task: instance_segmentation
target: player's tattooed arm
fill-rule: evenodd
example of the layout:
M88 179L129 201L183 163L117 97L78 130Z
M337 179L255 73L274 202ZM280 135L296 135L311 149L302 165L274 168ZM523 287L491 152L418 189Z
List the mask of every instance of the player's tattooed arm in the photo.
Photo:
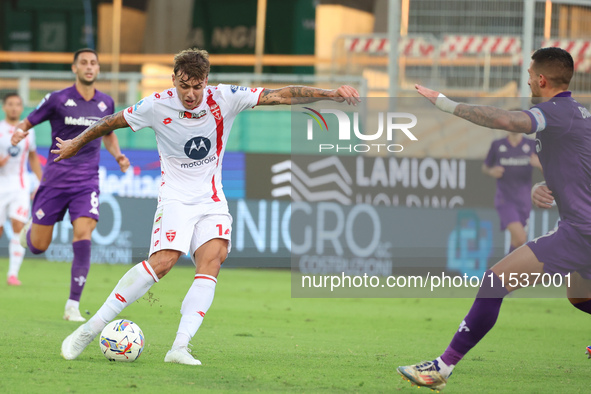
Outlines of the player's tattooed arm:
M102 136L103 136L116 129L127 127L128 125L123 115L123 110L112 115L106 116L87 128L86 130L73 139L69 140L63 140L56 136L57 144L56 143L57 149L51 150L51 153L59 155L53 160L57 162L63 159L72 157L85 145L91 141Z
M283 104L288 105L309 103L321 100L331 100L339 102L345 101L349 104L355 105L359 101L359 94L356 89L345 85L337 89L333 90L329 90L304 86L289 86L277 89L265 89L261 94L258 105L274 105Z
M528 115L521 111L510 111L490 106L486 106L462 104L458 104L453 113L455 115L481 126L496 129L501 129L512 132L527 133L531 132L531 120Z
M416 84L415 87L418 93L430 100L434 105L443 111L454 114L480 126L496 129L501 129L512 132L527 133L531 132L531 118L522 111L510 111L490 106L471 105L454 102L439 92L430 89L420 85Z

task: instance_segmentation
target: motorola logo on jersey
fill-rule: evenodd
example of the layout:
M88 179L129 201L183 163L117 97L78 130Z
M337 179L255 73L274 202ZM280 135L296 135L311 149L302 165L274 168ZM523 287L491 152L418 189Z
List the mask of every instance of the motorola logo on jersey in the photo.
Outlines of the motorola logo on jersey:
M8 153L11 157L15 157L20 153L21 149L19 146L13 146L11 145L8 149Z
M194 160L201 160L207 156L211 148L211 143L208 138L200 137L194 137L188 141L185 145L184 150L186 155L190 158Z

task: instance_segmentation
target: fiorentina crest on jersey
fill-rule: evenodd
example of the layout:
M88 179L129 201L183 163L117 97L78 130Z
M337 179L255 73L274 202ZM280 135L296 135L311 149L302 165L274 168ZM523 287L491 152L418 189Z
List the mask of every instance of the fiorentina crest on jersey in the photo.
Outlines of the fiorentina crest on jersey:
M176 231L172 230L170 230L166 232L166 237L169 242L173 242L176 236Z

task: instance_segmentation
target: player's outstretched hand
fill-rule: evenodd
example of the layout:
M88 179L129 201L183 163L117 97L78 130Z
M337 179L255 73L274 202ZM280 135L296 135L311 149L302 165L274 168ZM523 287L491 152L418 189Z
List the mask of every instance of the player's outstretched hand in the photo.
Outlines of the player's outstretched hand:
M552 192L545 184L545 182L541 182L535 184L532 189L531 196L533 203L536 207L546 209L551 208L554 202L554 197L552 196Z
M56 137L57 145L56 143L57 149L51 150L51 153L59 155L54 159L54 162L58 162L65 159L75 156L78 151L73 145L71 139L65 140L60 139L62 138Z
M14 132L11 138L11 144L14 146L18 145L18 143L28 136L29 132L30 131L25 131L19 128L17 128Z
M339 102L346 101L350 105L355 105L361 101L359 97L359 93L356 89L348 85L344 85L333 91L333 100Z
M417 92L431 101L434 105L436 101L440 93L440 92L435 91L418 84L415 84L415 88Z
M119 165L122 172L125 173L130 166L130 162L128 158L123 154L121 154L116 158L117 162Z

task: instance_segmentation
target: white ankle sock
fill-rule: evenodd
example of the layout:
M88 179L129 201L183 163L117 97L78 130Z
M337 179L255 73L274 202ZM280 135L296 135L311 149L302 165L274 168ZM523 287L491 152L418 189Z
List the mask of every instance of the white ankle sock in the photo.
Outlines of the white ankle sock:
M75 309L79 309L79 301L75 301L75 300L68 299L65 306L65 309L67 309L71 307L74 307Z
M18 234L16 234L10 239L9 246L9 262L8 277L13 276L18 276L23 260L25 253L25 249L20 245L19 238Z
M182 315L176 338L173 344L173 348L187 346L190 340L196 333L203 321L205 314L210 307L213 301L217 279L213 276L201 274L197 274L194 281L182 303L181 311Z
M130 269L120 280L105 302L93 317L87 322L87 327L97 334L125 308L143 296L158 279L152 268L147 261L143 261Z
M440 358L442 357L438 357L436 360L438 364L440 374L443 376L447 379L451 374L455 366L456 365L448 365Z

